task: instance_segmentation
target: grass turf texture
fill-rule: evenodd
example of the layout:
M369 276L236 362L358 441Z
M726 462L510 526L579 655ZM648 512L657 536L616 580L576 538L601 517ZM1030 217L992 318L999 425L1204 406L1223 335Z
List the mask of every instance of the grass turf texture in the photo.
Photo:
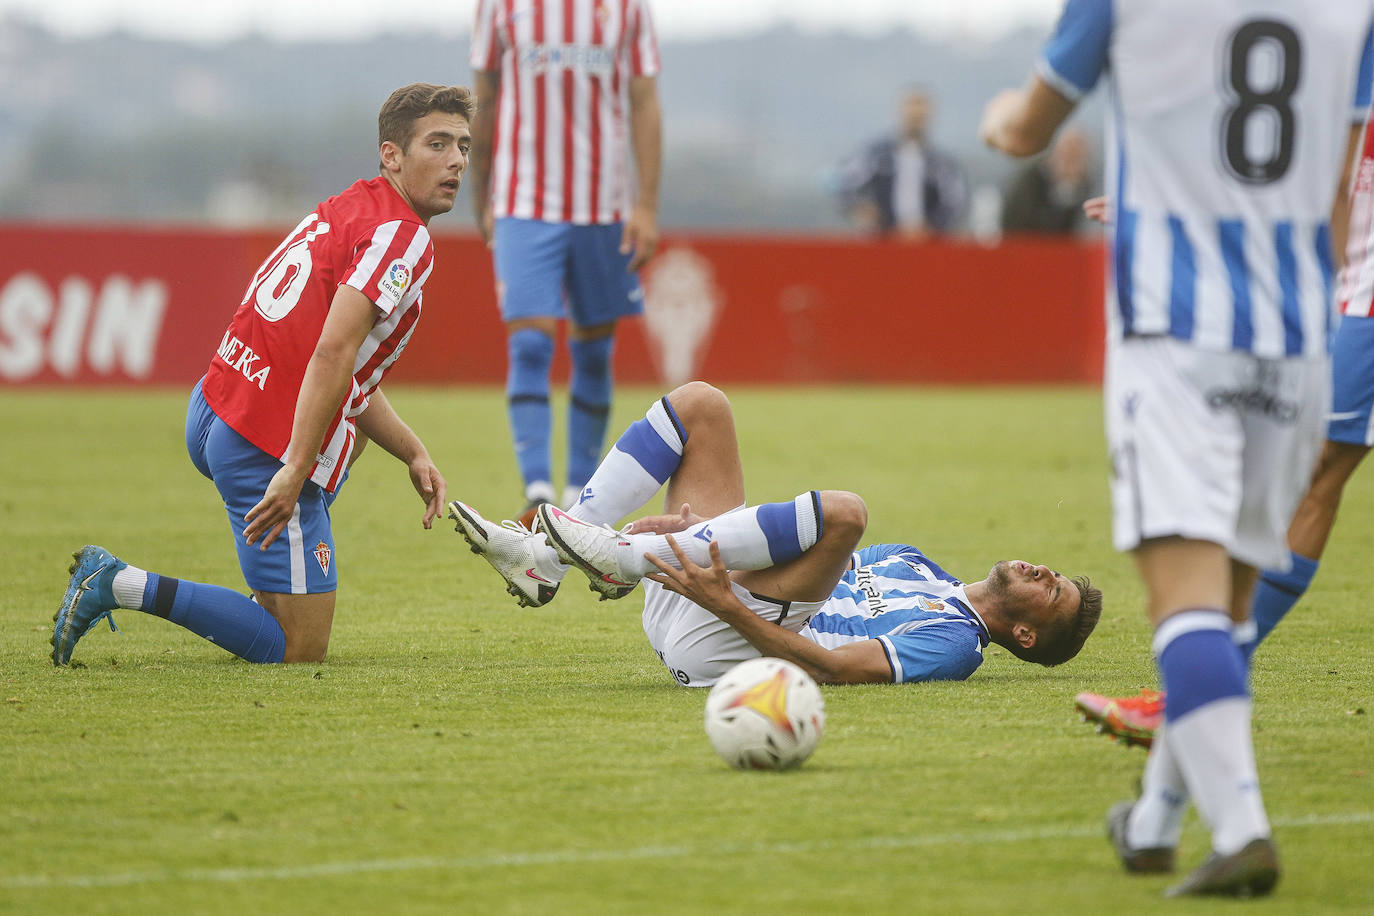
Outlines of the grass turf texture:
M187 462L180 436L185 393L8 392L0 400L0 519L4 534L0 627L0 912L202 912L287 911L533 913L1155 912L1170 878L1125 876L1101 833L1105 808L1132 792L1145 755L1113 745L1073 718L1075 691L1130 692L1154 682L1139 588L1128 560L1112 552L1099 396L1089 389L732 389L751 501L782 500L808 488L853 488L870 502L870 541L912 541L961 578L979 579L996 559L1023 558L1093 577L1108 595L1101 626L1078 660L1052 670L1025 665L997 647L968 683L825 688L829 729L815 756L797 772L736 773L714 757L701 726L705 693L675 686L639 630L639 596L600 604L574 573L552 606L522 611L445 521L426 533L402 466L376 449L358 465L335 510L341 590L329 660L319 665L252 667L164 621L130 611L116 613L121 635L101 625L78 644L71 669L52 668L47 645L71 552L90 541L157 572L242 587L218 496ZM1256 658L1256 750L1287 873L1265 912L1369 912L1374 906L1369 850L1374 847L1374 625L1368 613L1368 543L1374 539L1374 472L1357 473L1314 588ZM456 496L499 518L520 508L499 390L472 389L390 391L392 402L426 440ZM656 391L621 389L613 426L637 418ZM1206 833L1191 815L1180 856L1185 871L1206 854ZM1228 904L1183 900L1171 912L1209 911Z

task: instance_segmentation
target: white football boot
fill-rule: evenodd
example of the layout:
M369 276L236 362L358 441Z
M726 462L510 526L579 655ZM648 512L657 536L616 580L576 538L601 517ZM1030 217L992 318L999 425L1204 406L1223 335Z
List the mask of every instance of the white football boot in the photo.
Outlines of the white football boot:
M578 567L589 577L591 589L599 594L603 600L621 598L633 591L642 577L624 573L618 558L629 551L631 542L609 526L596 526L571 517L553 504L544 504L538 507L539 524L559 558L564 563Z
M521 606L536 607L546 604L553 599L567 570L558 560L541 533L532 532L513 521L503 521L499 525L485 519L471 507L455 499L449 503L449 517L456 522L456 529L470 545L473 552L483 557L507 582L507 591L516 598Z

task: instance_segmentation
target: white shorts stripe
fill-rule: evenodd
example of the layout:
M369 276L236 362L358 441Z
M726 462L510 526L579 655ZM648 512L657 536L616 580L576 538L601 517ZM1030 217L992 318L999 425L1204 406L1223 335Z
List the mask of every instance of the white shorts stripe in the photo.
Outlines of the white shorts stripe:
M306 594L305 552L300 519L300 507L298 502L293 508L292 515L286 529L290 551L291 589L291 594Z

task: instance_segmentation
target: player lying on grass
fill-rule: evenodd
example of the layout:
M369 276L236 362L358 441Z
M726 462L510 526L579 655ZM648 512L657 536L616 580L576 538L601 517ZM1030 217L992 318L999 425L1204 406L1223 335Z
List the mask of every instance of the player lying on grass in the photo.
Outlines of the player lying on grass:
M1070 579L1046 567L1019 561L999 561L984 580L963 584L909 545L883 544L857 549L867 523L866 505L856 493L812 490L786 502L747 506L731 407L722 391L695 381L659 400L621 435L569 511L542 504L533 533L512 521L494 525L463 502L450 502L450 516L474 550L498 570L522 605L537 606L550 602L569 567L578 566L604 598L621 598L644 583L643 626L652 646L677 681L692 687L710 686L736 663L762 654L794 661L824 683L876 683L966 679L982 664L984 646L994 641L1025 661L1054 666L1075 657L1099 620L1102 593L1085 577ZM644 505L665 483L668 514L642 518L618 533L608 526Z
M81 637L117 608L140 610L173 621L249 662L318 661L327 653L338 577L330 508L349 468L370 439L402 462L427 508L421 523L429 529L445 502L445 482L423 443L394 411L379 386L409 340L421 312L421 289L432 269L433 248L427 228L430 219L453 208L467 160L474 100L466 88L415 84L394 91L379 112L379 174L323 202L293 230L255 273L202 380L192 390L185 426L187 448L195 468L215 483L228 512L242 572L253 597L228 588L173 578L130 566L101 547L88 546L76 553L67 589L54 620L52 661L64 666Z

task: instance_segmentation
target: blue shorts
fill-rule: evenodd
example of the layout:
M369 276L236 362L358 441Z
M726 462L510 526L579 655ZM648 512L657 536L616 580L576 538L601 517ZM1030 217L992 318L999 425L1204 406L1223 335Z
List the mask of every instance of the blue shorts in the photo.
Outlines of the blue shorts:
M265 551L259 549L260 544L248 545L244 539L245 515L260 501L272 477L283 466L279 460L262 451L232 429L208 407L198 381L188 403L185 432L188 452L195 467L215 484L223 500L234 535L239 562L246 583L254 590L288 594L328 593L337 590L337 568L329 511L335 496L309 481L304 484L294 514L287 527Z
M577 327L591 327L643 312L643 292L637 275L627 269L631 256L618 252L624 224L577 225L512 218L497 219L494 232L494 264L502 319L507 322L523 318L569 317Z
M1374 318L1345 316L1341 319L1336 331L1332 351L1333 395L1331 412L1328 418L1327 438L1337 442L1368 446L1374 444L1374 420L1371 415L1374 404Z

